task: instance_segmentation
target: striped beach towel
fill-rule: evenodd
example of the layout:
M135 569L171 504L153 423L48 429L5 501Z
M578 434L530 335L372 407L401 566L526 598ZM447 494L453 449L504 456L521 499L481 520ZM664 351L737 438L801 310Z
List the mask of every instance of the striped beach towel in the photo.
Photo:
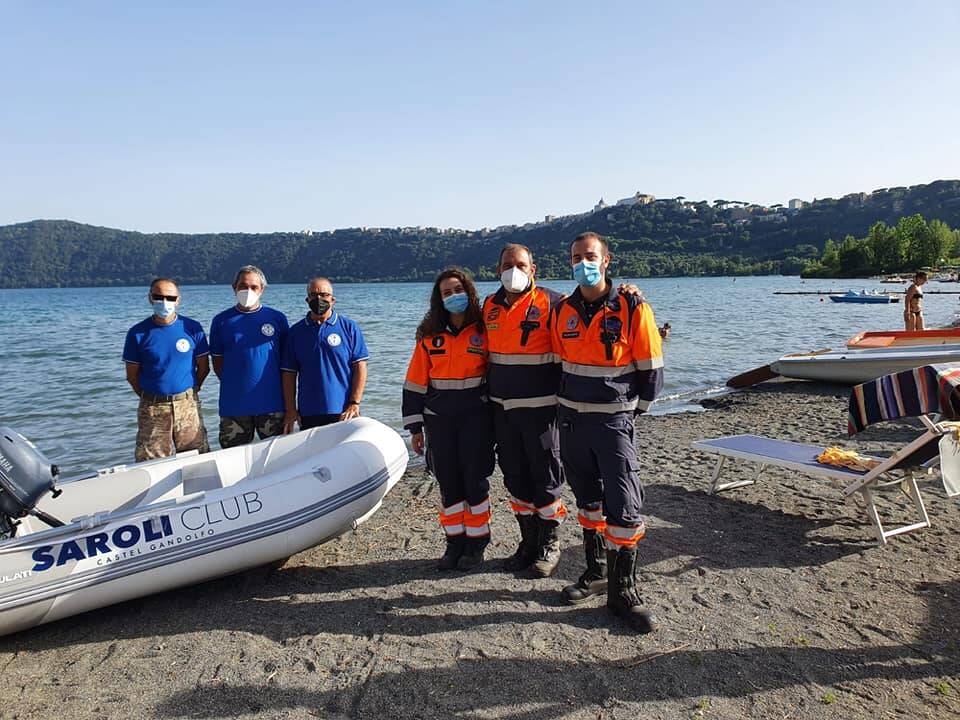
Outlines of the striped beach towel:
M881 377L854 387L850 394L848 417L848 432L851 436L877 422L906 417L916 417L931 413L938 413L948 420L960 420L960 362L925 366Z

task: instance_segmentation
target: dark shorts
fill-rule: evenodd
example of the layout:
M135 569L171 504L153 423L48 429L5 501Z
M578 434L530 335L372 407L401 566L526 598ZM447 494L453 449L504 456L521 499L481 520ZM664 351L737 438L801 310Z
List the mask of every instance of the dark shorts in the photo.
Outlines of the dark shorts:
M276 436L282 434L284 413L280 412L253 416L220 416L219 440L221 448L227 448L245 444L252 442L255 434L261 439Z

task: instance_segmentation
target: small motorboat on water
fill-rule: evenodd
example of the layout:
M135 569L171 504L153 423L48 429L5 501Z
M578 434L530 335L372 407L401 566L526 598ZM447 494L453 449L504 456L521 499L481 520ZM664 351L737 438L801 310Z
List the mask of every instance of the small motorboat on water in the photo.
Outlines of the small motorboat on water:
M902 347L933 346L956 344L960 344L960 328L955 328L936 329L917 331L890 330L886 331L868 331L859 333L848 340L846 345L848 349L860 349Z
M845 293L841 294L831 294L827 297L833 302L840 303L881 304L886 304L899 302L899 296L895 294L883 292L869 292L865 290L858 291L849 290Z
M854 350L822 350L813 352L784 355L768 366L774 376L843 384L859 384L881 376L932 364L960 361L960 344L946 344L938 346L888 347Z
M10 633L93 609L277 561L354 529L378 509L385 495L402 477L409 459L405 443L396 432L375 420L362 418L201 455L191 451L164 459L119 466L60 481L59 470L32 443L9 428L0 427L0 634Z

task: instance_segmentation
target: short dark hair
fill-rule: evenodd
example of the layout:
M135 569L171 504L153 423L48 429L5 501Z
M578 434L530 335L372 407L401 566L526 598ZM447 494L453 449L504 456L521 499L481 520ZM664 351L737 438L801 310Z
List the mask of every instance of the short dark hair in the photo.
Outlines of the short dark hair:
M609 249L607 241L598 233L591 231L586 231L575 237L571 244L590 239L597 239L603 247L605 254Z
M914 279L922 279L920 278L926 279L928 276L927 272L923 271L916 271L914 275Z
M173 284L176 288L179 294L180 290L178 283L174 279L167 277L155 277L152 281L149 287L149 291L151 292L156 284L162 282L167 282Z
M533 264L533 253L528 246L518 243L508 243L502 247L499 256L497 265L498 269L502 263L502 259L504 254L509 251L515 252L518 251L523 251L527 253L531 264Z

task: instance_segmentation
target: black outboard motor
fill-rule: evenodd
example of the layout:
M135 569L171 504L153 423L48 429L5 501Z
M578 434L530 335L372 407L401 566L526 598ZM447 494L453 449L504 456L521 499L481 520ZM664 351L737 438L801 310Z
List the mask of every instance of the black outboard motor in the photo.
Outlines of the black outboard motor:
M29 440L6 426L0 426L0 540L14 536L18 518L31 514L37 515L46 521L49 516L35 509L36 504L48 492L59 495L55 487L59 474L59 467L48 460Z

